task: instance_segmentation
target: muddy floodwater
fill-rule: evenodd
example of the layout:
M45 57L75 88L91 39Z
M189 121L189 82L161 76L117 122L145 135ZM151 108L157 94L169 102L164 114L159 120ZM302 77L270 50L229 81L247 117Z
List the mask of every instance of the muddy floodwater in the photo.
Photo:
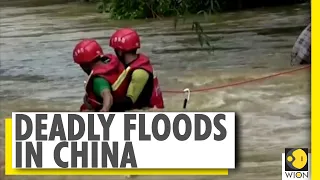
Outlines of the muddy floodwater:
M84 92L83 81L85 76L78 66L73 63L72 56L73 47L80 39L90 37L95 38L102 44L105 51L113 52L108 46L108 39L115 28L128 25L136 28L141 36L142 44L141 51L146 53L150 56L160 81L162 90L181 90L185 88L196 89L222 85L265 76L278 72L293 69L290 65L290 51L298 35L309 22L310 11L307 5L262 9L223 14L210 17L207 22L201 17L192 17L184 23L180 23L175 32L172 20L168 19L153 21L121 21L115 22L107 19L105 15L94 13L80 13L84 7L72 4L40 7L21 8L15 7L1 8L0 45L1 64L0 69L0 94L1 108L0 137L0 159L4 159L4 118L14 111L77 111L81 102ZM192 111L236 111L239 116L239 132L238 136L240 157L236 170L231 170L229 177L203 176L139 176L134 179L157 180L189 180L193 179L209 180L213 179L234 180L254 180L258 179L269 180L279 180L281 176L281 155L285 147L310 147L310 69L276 77L259 82L191 94L191 98L187 110ZM196 35L191 32L191 22L195 19L201 20L205 30L209 35L215 51L208 54L208 47L200 48ZM182 111L183 94L164 93L166 111ZM124 176L98 177L84 177L56 176L45 179L93 179L124 179ZM5 179L21 179L40 180L44 177L5 177Z

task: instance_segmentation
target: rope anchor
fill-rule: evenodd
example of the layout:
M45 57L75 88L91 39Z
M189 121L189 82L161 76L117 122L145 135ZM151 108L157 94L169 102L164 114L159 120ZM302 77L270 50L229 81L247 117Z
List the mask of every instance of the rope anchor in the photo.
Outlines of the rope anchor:
M183 90L186 96L185 97L183 105L183 109L186 109L188 101L190 100L190 96L191 92L189 88L187 88Z

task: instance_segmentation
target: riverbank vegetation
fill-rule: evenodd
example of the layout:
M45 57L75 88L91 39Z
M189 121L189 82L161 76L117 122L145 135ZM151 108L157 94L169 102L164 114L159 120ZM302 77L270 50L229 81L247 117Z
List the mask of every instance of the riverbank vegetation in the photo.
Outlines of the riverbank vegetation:
M136 19L153 18L160 19L166 17L174 17L174 27L176 27L179 19L183 19L187 16L191 14L203 14L206 16L210 15L214 13L221 12L241 10L250 8L267 7L274 6L289 5L308 2L310 0L260 0L258 1L244 0L179 0L86 0L97 3L97 10L102 13L106 12L110 13L110 17L114 19ZM204 33L203 29L198 21L194 21L192 24L192 28L196 33L200 43L202 47L205 44L213 48L209 42L209 37Z
M0 0L1 6L19 6L26 7L45 6L78 2L86 4L89 6L96 5L96 10L101 13L107 12L110 13L113 19L135 19L156 18L160 19L165 17L180 16L188 14L210 14L218 12L234 11L255 8L275 6L290 5L301 3L310 2L310 0L261 0L257 1L247 0L14 0L10 1L4 0Z
M97 8L99 12L110 12L112 18L117 19L131 19L154 18L160 18L171 16L182 16L188 14L210 14L218 12L233 11L246 9L251 8L274 6L287 5L306 2L309 0L260 0L258 1L244 0L182 0L86 0L97 3Z
M14 3L24 7L31 6L45 6L57 4L62 4L78 2L78 3L82 4L81 7L86 7L90 8L90 13L96 6L96 11L100 13L107 13L107 17L117 20L144 19L161 19L167 17L173 17L174 21L173 24L176 29L179 20L184 20L191 15L197 15L202 14L206 17L216 13L241 10L253 8L288 5L293 5L293 4L309 2L311 0L261 0L257 1L245 0L22 0L8 1L0 0L1 5L6 4ZM207 45L213 49L212 45L210 45L210 39L204 32L198 20L196 20L192 22L192 29L196 34L201 45ZM77 14L86 14L89 10L85 8L80 8L75 6ZM70 15L72 10L69 9L65 12Z

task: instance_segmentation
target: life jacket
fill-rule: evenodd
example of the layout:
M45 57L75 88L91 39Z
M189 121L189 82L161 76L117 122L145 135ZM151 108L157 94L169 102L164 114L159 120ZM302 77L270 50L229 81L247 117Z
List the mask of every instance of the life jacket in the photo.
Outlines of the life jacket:
M118 97L124 97L126 94L126 89L122 89L125 87L119 85L123 83L127 84L129 82L123 82L128 80L126 79L127 71L124 66L118 59L115 55L109 54L107 54L104 56L108 58L108 62L94 67L91 73L88 78L87 83L85 88L86 92L86 96L84 99L85 104L88 109L92 109L98 111L102 106L103 100L95 95L93 91L93 81L92 81L94 77L101 77L105 79L109 82L112 87L112 94L115 100ZM81 107L82 111L85 108Z
M126 96L127 90L130 83L132 72L137 69L143 69L153 75L153 81L153 88L152 93L148 107L157 108L161 109L164 108L164 104L161 90L159 85L158 78L155 76L153 74L153 69L151 64L149 58L141 54L139 56L137 60L133 61L126 69L124 66L118 59L115 55L109 54L104 55L109 59L108 63L97 66L93 69L88 79L86 86L86 92L87 94L84 100L85 104L81 106L80 111L83 111L87 109L93 109L97 111L102 107L102 100L96 97L93 91L93 85L92 81L93 77L98 77L96 76L102 77L108 81L112 86L112 94L114 99L122 98L122 97Z
M131 76L134 70L139 69L143 69L148 72L153 76L152 85L152 92L151 97L149 101L148 107L153 108L163 109L164 107L164 103L162 93L160 87L158 78L154 75L154 71L150 61L148 57L143 54L139 54L138 58L131 63L129 65L126 69L128 72L126 79L121 85L121 89L125 89L127 90L131 80ZM134 107L136 107L135 104Z

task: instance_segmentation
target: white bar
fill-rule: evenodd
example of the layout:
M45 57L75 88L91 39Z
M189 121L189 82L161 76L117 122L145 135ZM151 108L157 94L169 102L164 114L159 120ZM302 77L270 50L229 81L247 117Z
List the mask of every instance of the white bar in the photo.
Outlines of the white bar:
M185 141L180 141L176 139L171 129L170 135L168 139L164 141L158 141L151 135L151 141L139 141L139 125L138 114L145 114L145 130L147 134L151 134L152 124L153 119L159 112L148 112L138 113L111 113L115 115L110 128L110 144L115 141L119 142L119 167L125 143L124 138L124 114L137 114L137 120L131 120L132 123L136 124L136 130L131 130L131 139L133 146L136 160L138 168L208 168L231 169L235 168L235 112L161 112L170 118L171 126L175 117L179 114L185 114L191 119L192 127L192 132L190 138ZM78 141L78 146L79 150L82 142L88 141L88 114L95 114L94 127L95 134L103 135L103 128L98 117L97 113L81 113L77 112L73 113L51 112L41 112L40 114L47 114L48 120L43 121L47 124L47 130L43 130L43 133L48 134L51 128L54 114L61 114L66 137L68 133L68 114L76 114L81 115L86 123L86 130L84 136ZM204 114L211 118L212 134L208 139L201 141L195 141L194 136L195 114ZM55 163L54 156L54 150L57 144L62 141L58 138L54 141L43 141L43 160L42 168L61 168ZM36 144L35 136L36 122L35 117L37 113L31 112L21 113L12 113L12 156L12 166L16 169L16 142L15 140L16 114L24 114L29 116L33 122L33 131L31 137L27 141L31 141ZM226 128L227 134L225 139L221 141L214 140L213 133L219 135L220 131L214 126L213 119L218 114L224 114L227 120L220 120L221 124ZM61 152L61 160L70 161L71 157L71 152L70 148L64 148ZM23 141L22 152L22 168L26 168L25 145L25 141ZM183 120L179 127L180 132L184 134L185 128L185 124ZM158 128L161 135L165 129L161 120ZM98 157L98 168L101 168L101 151ZM77 168L82 168L82 161L78 157ZM22 122L22 132L26 131L26 124ZM91 169L91 159L89 155L88 166ZM91 149L89 145L87 154L91 155ZM203 122L201 125L202 131L204 131L205 125ZM32 159L32 168L37 168ZM102 113L108 118L109 113ZM108 160L108 168L112 168ZM125 168L131 168L130 165ZM78 126L75 130L78 131ZM69 161L69 168L71 165Z

